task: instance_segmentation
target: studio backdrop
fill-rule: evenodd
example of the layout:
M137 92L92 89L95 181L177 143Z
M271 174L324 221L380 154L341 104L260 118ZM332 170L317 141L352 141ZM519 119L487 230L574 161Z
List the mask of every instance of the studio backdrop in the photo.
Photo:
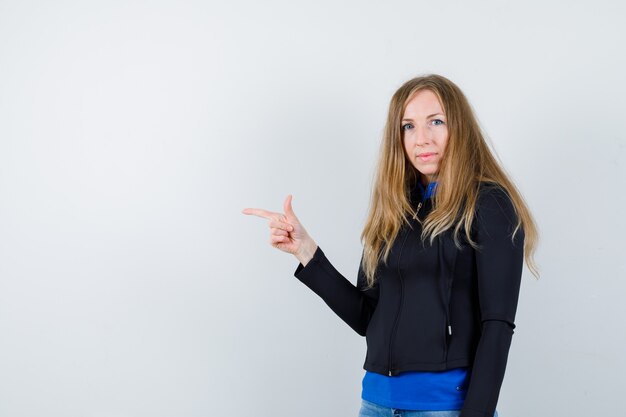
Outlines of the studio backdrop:
M626 264L623 257L626 157L624 5L617 1L314 1L19 1L0 1L0 417L280 417L357 416L366 342L293 276L298 260L270 246L267 221L240 213L246 206L282 212L284 199L291 193L294 211L336 268L355 284L375 164L391 95L408 78L435 72L452 80L465 92L495 153L522 193L539 224L540 240L536 258L542 275L537 281L525 265L515 330L497 409L501 417L620 416L624 373Z

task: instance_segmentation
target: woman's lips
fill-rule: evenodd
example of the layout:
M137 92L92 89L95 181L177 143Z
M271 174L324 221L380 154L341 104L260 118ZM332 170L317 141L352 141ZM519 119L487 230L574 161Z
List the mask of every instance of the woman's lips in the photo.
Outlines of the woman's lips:
M422 161L426 161L425 162L430 160L433 159L436 154L437 153L425 153L418 156Z

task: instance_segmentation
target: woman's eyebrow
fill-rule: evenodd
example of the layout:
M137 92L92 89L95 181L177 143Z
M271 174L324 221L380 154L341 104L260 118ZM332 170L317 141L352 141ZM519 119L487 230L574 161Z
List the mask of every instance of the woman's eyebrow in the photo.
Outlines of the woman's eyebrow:
M429 115L425 118L429 118L434 116L439 115L445 116L445 114L441 113L436 113L434 114ZM406 118L402 119L402 121L412 121L414 120L409 118Z

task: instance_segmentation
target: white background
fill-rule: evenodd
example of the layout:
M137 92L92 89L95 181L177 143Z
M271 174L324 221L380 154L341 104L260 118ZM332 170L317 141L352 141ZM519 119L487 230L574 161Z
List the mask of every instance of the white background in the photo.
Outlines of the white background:
M623 218L626 156L624 7L621 1L348 1L106 1L0 1L0 416L95 417L184 416L357 416L366 343L293 275L298 260L271 247L266 220L240 213L246 206L282 211L284 198L292 193L294 211L339 271L355 283L374 165L391 94L406 80L432 71L450 78L466 93L499 157L528 202L542 234L537 256L542 275L538 281L525 269L508 366L497 409L501 417L618 416L623 408L625 325L623 240L626 230Z

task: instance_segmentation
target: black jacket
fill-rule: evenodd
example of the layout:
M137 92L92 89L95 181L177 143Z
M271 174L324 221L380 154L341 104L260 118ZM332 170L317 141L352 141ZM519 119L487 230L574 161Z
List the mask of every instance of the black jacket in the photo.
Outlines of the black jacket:
M456 247L452 239L452 229L434 239L433 245L420 239L421 224L412 218L410 227L405 225L394 242L386 265L379 263L375 288L365 290L366 278L360 265L355 286L337 271L318 246L311 260L304 267L300 262L293 275L322 298L335 313L360 335L366 337L367 351L363 369L393 377L404 371L437 371L466 366L472 368L461 417L492 417L496 407L512 337L522 275L524 231L520 227L512 243L511 237L517 218L509 195L500 187L483 183L480 188L471 235L483 250L476 251L468 244L463 231L460 235L461 251ZM424 199L416 187L410 197L414 209L420 205L418 217L423 220L432 207L432 198Z

